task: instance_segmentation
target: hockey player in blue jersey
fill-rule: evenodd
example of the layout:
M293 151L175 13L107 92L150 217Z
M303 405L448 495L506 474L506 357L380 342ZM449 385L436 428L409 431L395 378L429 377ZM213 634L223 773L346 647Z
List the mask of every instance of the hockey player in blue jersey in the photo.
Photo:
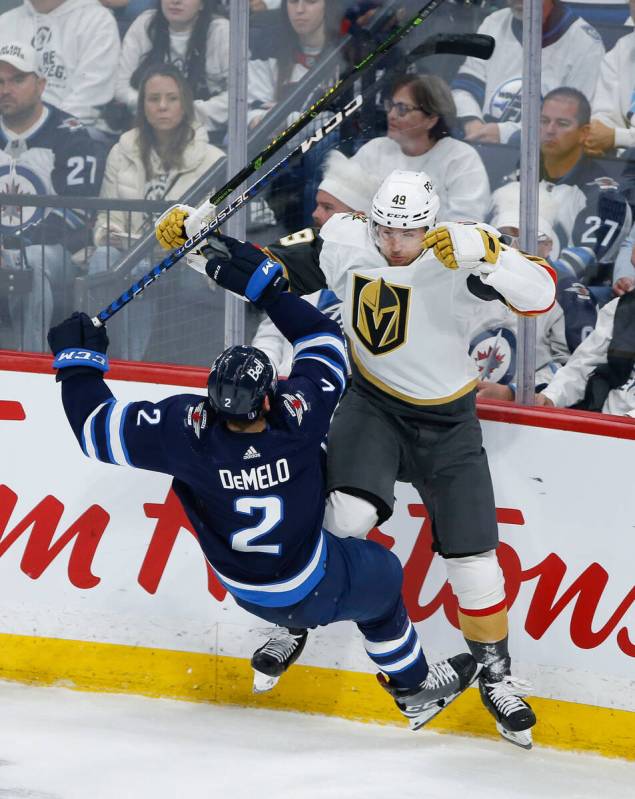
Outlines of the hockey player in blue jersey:
M207 273L220 285L248 298L265 311L294 347L294 362L289 378L277 384L275 370L264 353L252 347L231 347L216 359L208 378L208 397L182 393L157 402L118 402L102 377L108 368L106 328L95 328L87 315L77 313L48 332L66 415L85 455L105 462L173 474L173 487L194 527L204 554L220 581L243 609L281 627L278 635L255 653L252 661L261 687L270 687L303 650L307 628L342 620L355 620L364 637L365 650L381 672L378 677L414 730L424 724L475 680L478 668L474 657L464 653L429 666L401 598L402 567L395 555L371 541L336 537L323 528L325 494L323 444L332 414L346 385L347 358L339 326L303 300L287 292L281 265L249 245L220 237L215 250L207 249ZM239 266L230 263L238 255Z

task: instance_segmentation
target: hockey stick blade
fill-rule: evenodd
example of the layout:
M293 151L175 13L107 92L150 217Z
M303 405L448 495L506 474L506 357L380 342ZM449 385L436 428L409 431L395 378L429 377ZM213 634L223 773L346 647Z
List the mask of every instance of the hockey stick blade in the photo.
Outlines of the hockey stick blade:
M430 37L412 51L408 57L412 60L416 60L436 54L451 54L477 58L483 60L488 60L494 52L495 44L494 38L488 35L475 33L457 34L440 33Z

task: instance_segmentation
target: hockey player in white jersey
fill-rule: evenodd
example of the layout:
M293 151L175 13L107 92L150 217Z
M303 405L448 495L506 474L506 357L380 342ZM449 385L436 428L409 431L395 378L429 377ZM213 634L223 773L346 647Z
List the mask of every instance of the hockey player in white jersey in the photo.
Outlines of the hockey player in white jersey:
M529 686L512 676L507 643L507 612L503 576L496 557L498 535L492 484L474 403L479 372L468 351L472 317L480 301L502 301L522 315L548 311L555 299L555 274L546 262L504 247L494 229L481 224L435 223L440 201L426 173L394 172L387 177L373 200L370 220L363 214L335 214L321 229L319 238L299 237L297 246L265 248L266 253L284 265L292 290L305 294L327 286L344 299L342 318L351 349L352 384L337 408L329 433L325 527L340 537L362 537L392 514L396 480L411 482L424 500L433 523L434 548L445 560L449 581L459 602L459 624L474 657L484 666L479 681L482 698L503 736L528 749L536 716L523 698ZM156 232L161 241L176 246L185 234L181 223L189 208L167 216ZM298 248L306 250L307 258L297 258Z

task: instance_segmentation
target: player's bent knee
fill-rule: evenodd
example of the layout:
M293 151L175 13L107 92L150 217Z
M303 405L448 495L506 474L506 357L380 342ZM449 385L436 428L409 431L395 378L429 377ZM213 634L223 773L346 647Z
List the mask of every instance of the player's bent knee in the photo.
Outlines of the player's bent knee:
M362 538L378 523L378 516L376 508L370 501L336 489L328 495L325 506L324 527L335 536L343 538L350 537Z
M504 580L503 575L494 549L482 553L461 557L446 558L445 561L449 582L457 599L461 611L468 614L489 615L504 610L506 606Z

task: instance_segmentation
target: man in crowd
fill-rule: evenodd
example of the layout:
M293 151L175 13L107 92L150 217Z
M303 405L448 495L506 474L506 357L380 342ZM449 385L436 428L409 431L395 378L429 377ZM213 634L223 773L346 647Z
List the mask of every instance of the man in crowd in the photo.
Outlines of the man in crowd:
M589 154L597 156L616 148L629 148L635 146L635 128L633 124L633 114L635 110L635 30L619 39L614 47L605 56L601 64L595 92L592 101L592 119L590 133L585 144ZM635 0L630 0L631 19L635 21Z
M522 12L524 0L508 0L509 8L498 10L486 17L479 29L479 33L492 35L497 42L493 57L486 61L468 57L452 84L459 119L463 122L467 141L496 142L506 143L520 136L520 124L522 81ZM541 83L543 96L558 86L571 86L592 97L604 49L600 36L594 28L574 14L561 0L543 0L542 55Z
M557 373L549 385L534 398L538 406L557 407L568 407L617 415L635 417L635 291L630 291L614 299L599 310L595 327L576 349L565 366Z
M78 119L89 127L98 123L100 113L99 109L113 99L120 51L119 33L113 15L96 0L24 0L23 4L0 16L0 41L18 41L32 45L39 54L42 74L46 81L44 100Z
M571 87L558 87L545 96L541 111L540 204L541 216L552 225L559 239L559 249L566 250L577 279L596 284L591 288L598 302L607 302L613 295L610 283L610 266L615 259L620 242L630 228L631 214L629 207L619 191L618 183L608 175L605 164L585 154L585 145L590 129L590 103L583 93ZM493 219L519 207L520 184L517 173L510 177L510 182L493 192L489 217ZM606 280L609 285L600 285Z
M99 193L105 162L103 147L94 141L78 120L54 106L41 101L46 87L37 52L30 46L17 41L0 45L0 193L18 195L56 195L72 197L95 196ZM44 333L50 322L55 301L61 301L69 288L67 281L71 274L69 253L80 247L87 239L88 215L80 211L4 204L0 224L0 315L4 323L0 330L4 346L27 350L42 350Z

